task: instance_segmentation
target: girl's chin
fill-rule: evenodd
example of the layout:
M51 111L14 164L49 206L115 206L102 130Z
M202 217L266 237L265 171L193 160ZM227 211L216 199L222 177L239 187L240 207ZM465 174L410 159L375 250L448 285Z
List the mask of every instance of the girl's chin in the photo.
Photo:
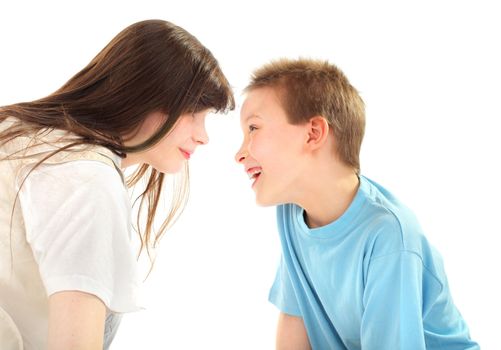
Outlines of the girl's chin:
M164 174L175 174L181 172L184 168L184 162L180 162L180 163L175 165L171 163L169 164L152 165L153 168L159 172L163 173Z

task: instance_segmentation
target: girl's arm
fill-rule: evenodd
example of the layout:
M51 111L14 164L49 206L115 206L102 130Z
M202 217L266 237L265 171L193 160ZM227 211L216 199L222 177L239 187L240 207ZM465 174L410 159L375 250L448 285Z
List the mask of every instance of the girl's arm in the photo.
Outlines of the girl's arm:
M49 298L49 315L48 350L65 350L69 349L76 350L102 350L103 346L104 328L106 308L102 301L94 295L82 292L74 291L65 291L52 294Z
M294 316L283 313L280 313L277 330L276 347L277 350L311 350L311 348L303 321L301 317Z

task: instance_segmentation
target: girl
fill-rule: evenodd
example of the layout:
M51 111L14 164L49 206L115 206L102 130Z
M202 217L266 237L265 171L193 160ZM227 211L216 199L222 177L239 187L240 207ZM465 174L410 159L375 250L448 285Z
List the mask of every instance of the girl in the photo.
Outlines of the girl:
M183 29L166 21L148 20L131 25L118 34L87 66L53 94L38 100L0 108L0 342L1 349L100 349L108 347L116 331L120 313L137 310L136 294L135 257L131 239L132 221L130 216L131 206L126 188L133 186L141 179L145 179L145 188L138 199L139 207L135 228L140 238L140 252L155 244L183 206L187 193L187 161L198 146L208 143L204 122L207 113L231 110L234 106L234 99L228 82L214 57L198 40ZM158 231L154 233L153 224L166 173L179 173L183 181L175 184L172 207ZM124 182L122 170L133 165L139 165L130 177Z

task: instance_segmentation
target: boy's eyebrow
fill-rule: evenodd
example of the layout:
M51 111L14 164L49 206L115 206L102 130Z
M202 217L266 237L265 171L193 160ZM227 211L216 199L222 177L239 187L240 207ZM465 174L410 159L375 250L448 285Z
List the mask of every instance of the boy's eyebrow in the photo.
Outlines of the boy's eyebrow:
M258 115L254 114L250 114L252 115L247 116L244 121L246 122L250 119L252 118L256 118L263 119Z

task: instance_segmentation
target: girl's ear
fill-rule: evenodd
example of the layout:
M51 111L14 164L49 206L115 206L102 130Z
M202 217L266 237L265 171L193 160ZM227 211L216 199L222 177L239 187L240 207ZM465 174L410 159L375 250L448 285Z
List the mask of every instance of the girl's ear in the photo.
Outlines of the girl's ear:
M307 126L308 130L308 134L307 145L310 149L314 150L320 148L326 142L329 132L329 125L327 121L324 117L320 116L313 116L309 121Z

